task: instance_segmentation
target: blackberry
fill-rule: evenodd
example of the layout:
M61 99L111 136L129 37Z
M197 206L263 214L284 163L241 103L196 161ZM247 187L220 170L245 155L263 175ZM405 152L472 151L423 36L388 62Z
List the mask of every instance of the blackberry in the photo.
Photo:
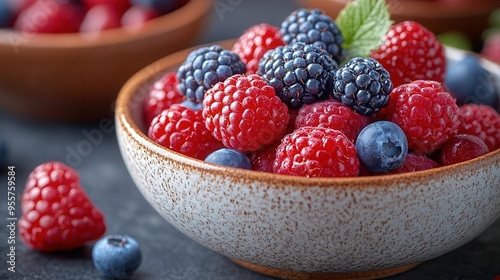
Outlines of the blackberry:
M291 109L299 109L304 104L310 104L320 100L324 100L328 98L331 88L333 76L338 67L337 63L333 60L327 52L315 45L296 42L290 45L280 46L273 50L268 51L260 61L258 73L274 88L278 97Z
M218 82L222 82L227 78L236 74L242 74L246 72L246 66L241 60L239 56L233 52L225 49L218 45L211 45L213 46L199 48L193 51L189 54L184 62L179 68L177 72L177 78L179 82L179 91L189 100L199 103L203 100L206 89L207 90Z
M352 59L344 66L338 69L333 78L333 84L332 97L337 100L350 107L358 113L365 115L370 115L377 112L388 104L390 92L392 91L393 85L390 79L390 75L379 62L372 58L363 58L357 57Z
M280 30L285 44L290 44L296 42L302 42L308 44L314 44L327 51L338 64L345 58L345 51L342 46L344 38L340 30L335 21L334 21L320 9L312 9L310 10L302 8L294 11L282 22Z

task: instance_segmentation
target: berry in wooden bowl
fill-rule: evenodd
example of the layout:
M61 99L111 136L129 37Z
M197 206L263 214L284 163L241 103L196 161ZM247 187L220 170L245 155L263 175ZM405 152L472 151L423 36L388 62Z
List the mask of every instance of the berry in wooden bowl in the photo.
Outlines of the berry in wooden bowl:
M40 6L38 10L33 11L33 20L27 22L25 29L0 28L0 60L2 64L0 71L0 107L25 117L50 120L67 121L89 121L112 115L113 104L120 88L135 72L156 60L168 54L190 46L198 36L211 5L209 1L199 0L180 1L181 6L166 14L143 22L142 24L111 28L97 32L75 32L75 30L59 30L51 25L42 30L33 30L48 22L49 17L63 13L69 2L56 0L38 0L28 8ZM95 18L89 22L96 24L84 28L95 29L113 26L110 19L98 25ZM128 22L135 22L145 13L136 12ZM67 33L39 33L42 31L64 31ZM12 1L17 4L35 1ZM95 1L85 0L86 3L107 1ZM64 22L58 26L69 27ZM59 6L54 4L65 2ZM76 10L70 10L80 15Z

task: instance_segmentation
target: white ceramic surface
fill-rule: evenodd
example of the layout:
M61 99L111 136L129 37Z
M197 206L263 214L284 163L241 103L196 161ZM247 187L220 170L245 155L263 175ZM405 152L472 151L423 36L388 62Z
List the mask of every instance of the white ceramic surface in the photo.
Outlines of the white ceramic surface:
M189 237L253 270L275 276L297 279L373 279L398 273L455 249L479 235L500 216L500 150L461 164L408 174L351 178L302 178L229 168L210 164L165 149L148 139L142 121L142 106L147 88L160 74L178 65L188 53L182 52L158 61L132 77L119 94L116 113L117 137L124 161L137 187L152 206L169 222ZM492 71L500 78L498 65L487 63Z

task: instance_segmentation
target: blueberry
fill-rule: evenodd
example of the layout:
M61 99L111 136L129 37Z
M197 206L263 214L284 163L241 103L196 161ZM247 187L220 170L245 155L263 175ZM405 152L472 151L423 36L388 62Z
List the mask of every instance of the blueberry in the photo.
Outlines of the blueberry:
M204 162L208 162L221 165L238 168L247 169L252 170L252 165L250 159L243 153L233 149L223 148L213 152L206 157Z
M179 4L179 0L131 0L131 3L135 6L142 6L150 8L152 8L156 11L157 11L161 14L165 14L176 9Z
M453 96L457 99L457 103L460 105L471 103L476 104L483 104L488 105L494 108L497 108L499 101L497 90L492 77L489 72L480 65L478 60L475 56L469 55L463 59L449 66L446 73L445 84L448 88Z
M13 12L9 4L9 1L2 0L1 2L0 0L0 28L9 27L11 23L13 16Z
M387 121L378 121L370 124L363 129L359 134L355 144L359 160L366 169L372 172L386 172L394 169L400 166L405 160L408 150L408 144L407 139L402 129L394 123Z
M196 111L201 110L203 106L202 107L202 103L198 103L188 99L186 99L180 103L182 105L186 107L192 109L190 110Z
M0 138L0 167L2 167L7 164L7 147L4 139Z
M108 277L122 278L129 277L140 265L142 258L140 247L135 239L128 235L109 235L97 241L92 250L92 257L94 265L99 271Z

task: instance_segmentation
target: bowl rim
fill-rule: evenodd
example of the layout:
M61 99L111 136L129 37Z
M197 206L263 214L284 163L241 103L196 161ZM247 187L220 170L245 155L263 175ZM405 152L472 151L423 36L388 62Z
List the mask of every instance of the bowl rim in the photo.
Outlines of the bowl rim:
M182 50L174 53L154 62L136 73L124 84L117 97L115 109L115 123L122 131L141 145L159 157L180 163L196 169L205 174L226 174L230 177L258 182L275 182L288 185L331 187L364 187L368 185L384 187L388 185L387 182L418 182L431 178L437 179L444 174L450 174L458 170L470 168L474 165L479 165L483 162L495 161L500 163L500 148L479 157L463 162L447 166L441 166L431 169L399 174L379 174L367 176L347 177L319 177L312 178L289 175L277 174L253 170L249 170L218 165L184 155L164 147L156 143L148 137L134 120L132 109L129 103L144 84L152 81L156 75L164 73L183 62L188 53L195 48L217 44L227 48L234 43L233 39L200 45ZM499 67L500 74L500 65L491 61L485 61ZM461 50L451 48L454 53Z
M454 19L461 19L482 16L489 13L494 9L500 7L499 3L494 0L485 0L472 2L444 3L440 1L419 1L397 0L388 2L391 9L391 15L398 17L410 17L423 19L444 21ZM331 2L344 5L352 0L300 0L301 4L312 6L311 3L317 3L318 1ZM422 13L416 14L415 11L426 11ZM446 14L442 12L446 10ZM472 3L475 5L470 5Z
M16 48L52 49L63 48L73 48L77 49L91 47L121 44L130 41L135 41L180 29L184 26L188 25L194 20L201 18L207 14L212 4L212 1L202 0L189 0L180 7L169 13L147 21L137 28L125 28L121 27L102 31L98 33L81 33L35 34L20 32L7 28L0 28L0 46L5 45L15 45Z

